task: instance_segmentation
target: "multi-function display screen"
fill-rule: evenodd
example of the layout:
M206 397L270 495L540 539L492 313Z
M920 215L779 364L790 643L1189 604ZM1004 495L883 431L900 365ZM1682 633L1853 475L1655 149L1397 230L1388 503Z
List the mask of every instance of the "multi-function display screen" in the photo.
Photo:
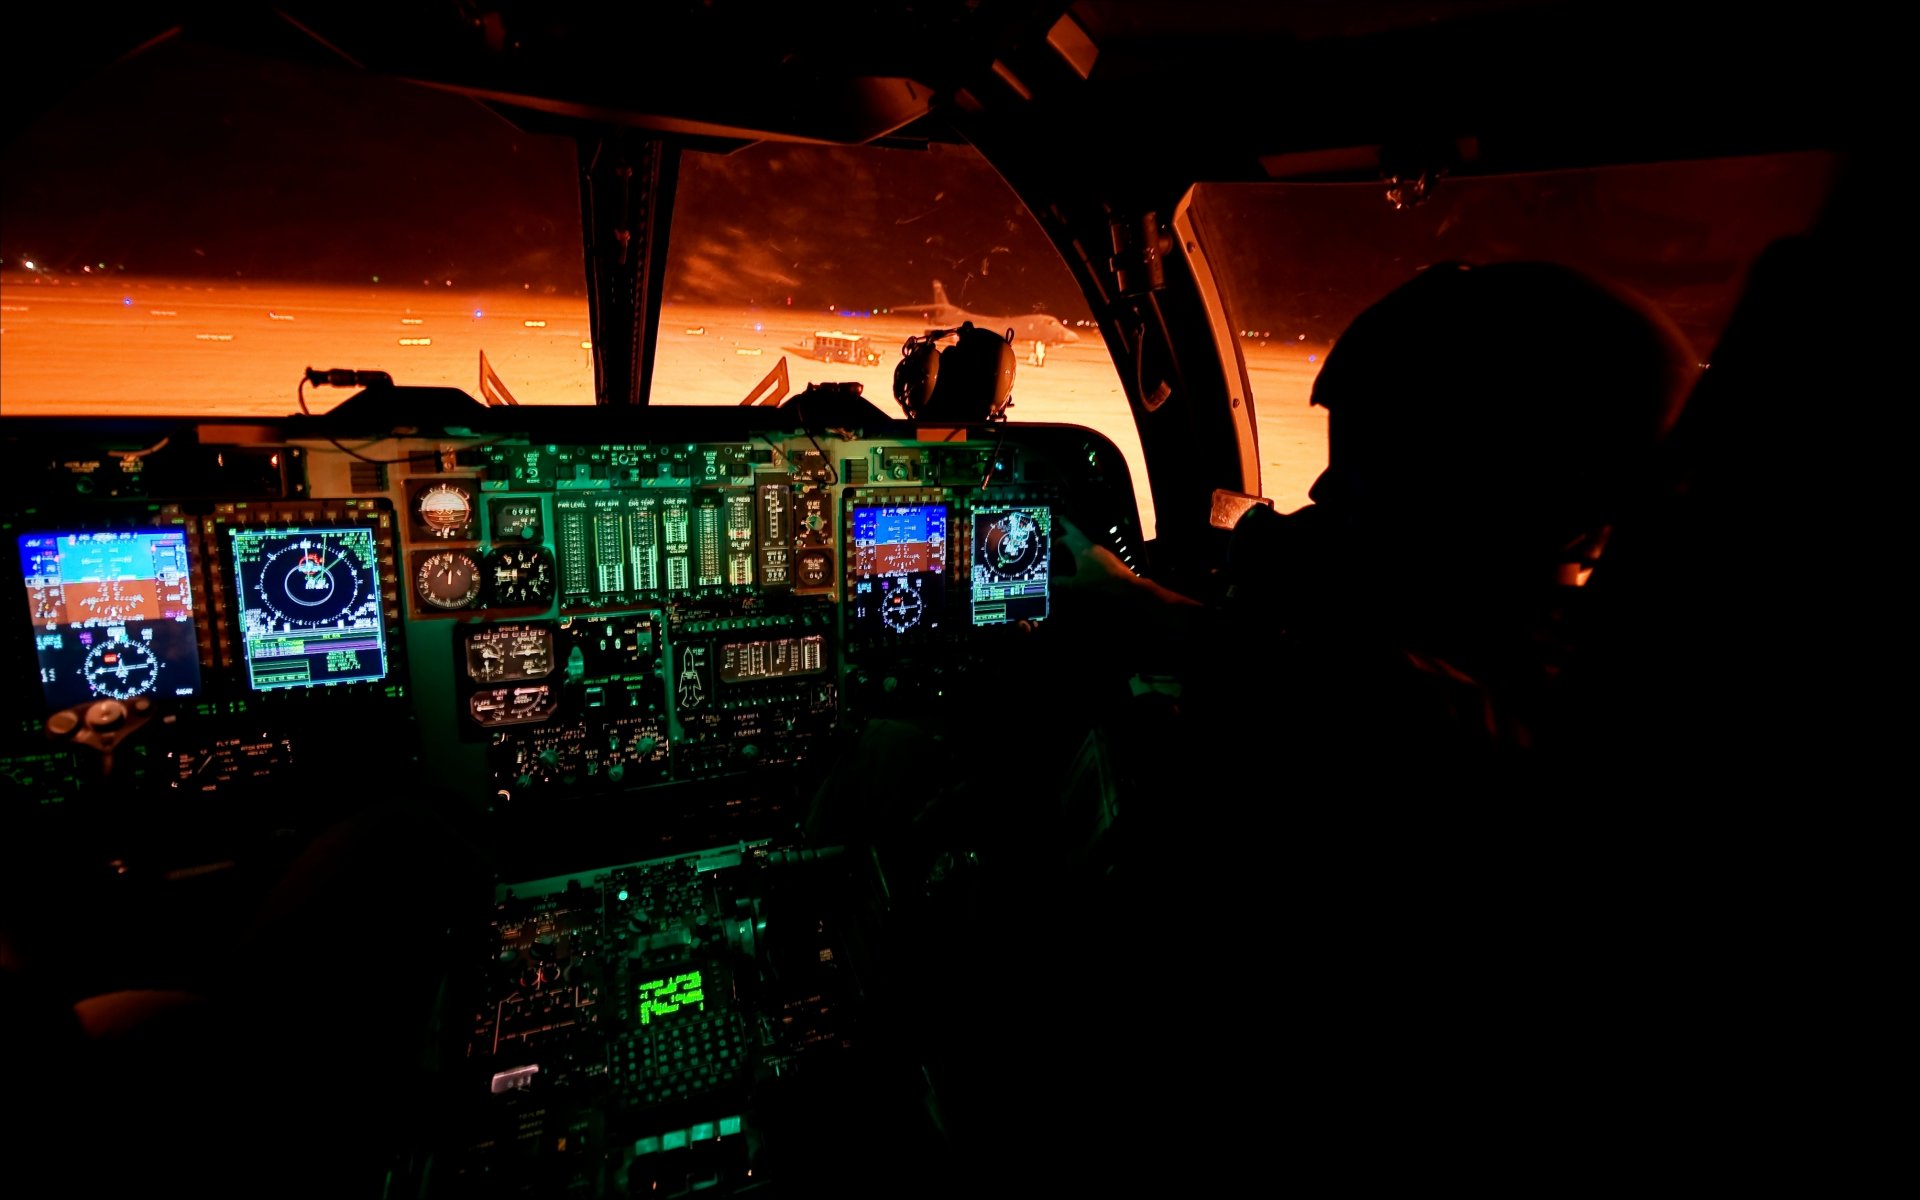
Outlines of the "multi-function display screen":
M982 505L973 509L971 593L973 624L977 626L1041 620L1048 616L1051 531L1050 507L1041 504Z
M855 632L883 635L938 628L944 607L949 515L945 504L908 504L854 507L852 511L849 595L849 621Z
M195 695L200 689L199 656L188 548L184 530L27 533L17 539L44 695L49 704L60 709L98 698L175 698Z
M376 540L370 527L271 530L229 529L240 624L250 687L257 691L381 680L389 673L389 650L381 609Z

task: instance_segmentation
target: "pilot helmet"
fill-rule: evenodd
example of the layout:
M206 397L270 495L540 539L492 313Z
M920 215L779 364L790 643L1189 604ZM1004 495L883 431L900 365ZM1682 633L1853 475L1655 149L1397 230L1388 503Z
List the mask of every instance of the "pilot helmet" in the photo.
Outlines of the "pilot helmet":
M967 323L954 330L936 330L907 339L894 375L894 395L909 420L944 423L1002 420L1009 405L1016 364L1011 329L1001 336ZM957 333L958 341L941 351L937 344L941 339Z
M1313 403L1327 409L1329 464L1309 495L1330 517L1457 553L1468 543L1504 553L1554 553L1613 520L1628 490L1644 480L1698 373L1695 356L1678 328L1644 298L1579 270L1538 261L1481 265L1450 262L1431 266L1362 313L1336 342L1314 384Z

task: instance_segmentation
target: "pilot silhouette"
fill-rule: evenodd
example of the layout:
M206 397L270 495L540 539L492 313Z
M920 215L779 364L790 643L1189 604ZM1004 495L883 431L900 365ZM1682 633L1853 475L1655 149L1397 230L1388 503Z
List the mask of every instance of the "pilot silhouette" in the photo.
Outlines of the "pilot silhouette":
M1309 493L1313 503L1291 515L1251 506L1234 529L1221 594L1208 606L1140 577L1064 521L1062 532L1078 568L1062 589L1062 605L1116 607L1195 643L1194 667L1220 662L1212 693L1291 728L1319 728L1322 737L1386 743L1412 734L1456 747L1525 744L1534 738L1580 585L1594 568L1621 507L1648 478L1657 448L1675 421L1698 371L1695 355L1673 323L1640 297L1568 267L1545 263L1447 264L1430 267L1362 313L1336 343L1314 385L1312 402L1328 411L1328 465ZM1228 645L1271 653L1272 668L1254 678L1214 652ZM1362 754L1359 759L1388 770L1394 763ZM1406 703L1409 688L1435 704Z
M1182 963L1258 963L1279 986L1238 1002L1261 1008L1257 1029L1282 1029L1269 1104L1215 1135L1228 1145L1281 1131L1326 1160L1378 1163L1382 1144L1412 1171L1449 1161L1577 1161L1598 1153L1635 1078L1661 1070L1673 1036L1629 998L1660 983L1633 950L1660 945L1661 927L1633 912L1607 819L1578 802L1579 762L1557 751L1562 668L1584 645L1583 576L1596 570L1610 528L1650 472L1697 374L1696 357L1672 323L1641 299L1562 265L1432 266L1361 313L1334 345L1312 395L1328 412L1328 465L1298 513L1251 506L1235 528L1221 584L1199 599L1143 578L1063 521L1077 573L1058 590L1061 628L1106 615L1120 638L1158 628L1157 653L1180 674L1180 699L1119 720L1098 775L1125 782L1099 811L1115 849L1101 856L1099 928L1116 930L1103 950L1080 959L1077 1013L1100 1013L1100 997L1128 995L1140 976L1137 947L1178 947ZM1130 1026L1121 1016L1060 1023L1050 1053L1078 1055L1092 1132L1120 1155L1154 1139L1152 1089L1135 1086L1145 1068L1109 1059ZM1195 1020L1181 1026L1179 1057L1159 1061L1163 1094L1218 1095L1237 1085L1249 1030ZM1151 1179L1156 1163L1136 1158L1128 1174ZM1156 1166L1175 1176L1183 1165L1169 1154ZM1249 989L1226 968L1222 989Z

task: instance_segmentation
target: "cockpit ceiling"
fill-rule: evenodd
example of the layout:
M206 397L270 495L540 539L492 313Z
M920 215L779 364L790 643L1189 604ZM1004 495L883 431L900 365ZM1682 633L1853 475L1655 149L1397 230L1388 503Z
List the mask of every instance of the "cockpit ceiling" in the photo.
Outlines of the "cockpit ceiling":
M1376 2L1013 3L982 0L772 7L735 0L634 5L426 0L338 3L295 0L269 9L185 4L110 18L43 13L13 21L15 46L59 46L62 62L100 67L169 30L267 53L329 61L471 94L515 113L653 129L684 138L862 143L893 138L949 140L984 125L1001 146L1010 134L1040 150L1080 141L1101 157L1124 152L1208 178L1272 178L1272 159L1359 147L1477 143L1469 168L1488 171L1836 146L1862 119L1861 25L1843 18L1785 26L1628 0L1603 6L1546 0L1387 0Z

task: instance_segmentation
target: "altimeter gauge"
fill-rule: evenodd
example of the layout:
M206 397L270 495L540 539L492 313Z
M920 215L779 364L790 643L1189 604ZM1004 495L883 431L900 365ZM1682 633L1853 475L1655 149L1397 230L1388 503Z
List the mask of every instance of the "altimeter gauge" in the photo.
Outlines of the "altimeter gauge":
M491 605L499 607L545 606L555 595L556 568L552 553L541 546L507 546L495 550L487 558L486 580L491 590Z

